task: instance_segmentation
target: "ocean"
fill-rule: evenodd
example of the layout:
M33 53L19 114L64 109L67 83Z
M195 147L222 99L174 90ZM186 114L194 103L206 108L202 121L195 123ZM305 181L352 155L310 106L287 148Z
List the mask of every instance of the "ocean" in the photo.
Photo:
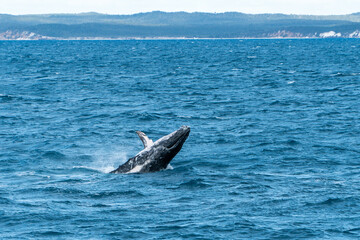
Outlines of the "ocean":
M274 39L238 40L136 40L114 41L0 41L0 239L360 239L360 39ZM144 148L135 131L142 131L155 141L183 125L191 126L190 136L168 169L154 173L136 174L108 174Z

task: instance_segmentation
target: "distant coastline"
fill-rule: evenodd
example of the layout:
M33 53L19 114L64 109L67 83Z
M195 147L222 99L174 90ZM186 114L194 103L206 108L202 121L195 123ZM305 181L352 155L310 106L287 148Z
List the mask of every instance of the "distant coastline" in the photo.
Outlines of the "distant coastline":
M248 37L226 38L201 38L195 37L191 38L181 37L149 37L141 38L137 37L131 38L133 37L123 38L98 38L100 37L94 38L61 38L47 37L43 37L38 39L30 38L12 38L10 39L0 38L0 41L137 41L135 40L142 41L146 41L146 40L150 41L181 40L188 40L186 41L195 40L276 40L276 39L280 40L303 39L320 39L318 40L325 39L359 39L359 37L342 37L334 38L312 37Z
M326 16L304 15L266 14L247 14L234 12L224 13L196 13L176 12L172 13L160 12L150 12L130 15L110 15L95 13L71 14L16 15L0 14L0 40L147 40L214 39L299 39L326 38L360 38L360 13L345 15L334 15Z

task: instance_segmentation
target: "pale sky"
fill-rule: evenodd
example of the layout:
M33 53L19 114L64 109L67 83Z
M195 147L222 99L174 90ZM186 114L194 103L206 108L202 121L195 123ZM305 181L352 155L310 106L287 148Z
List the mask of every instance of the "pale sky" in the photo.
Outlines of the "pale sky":
M70 13L93 12L112 14L130 14L142 12L148 12L157 10L169 12L179 11L196 12L221 12L234 11L246 13L274 13L297 14L310 14L325 15L332 14L336 15L360 12L360 0L0 0L0 13L17 14L61 13Z

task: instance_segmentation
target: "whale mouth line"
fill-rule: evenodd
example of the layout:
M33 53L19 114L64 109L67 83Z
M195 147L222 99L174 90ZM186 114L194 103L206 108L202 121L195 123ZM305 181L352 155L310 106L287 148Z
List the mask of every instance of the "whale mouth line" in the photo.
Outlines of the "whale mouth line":
M174 143L169 146L168 145L168 149L172 149L176 147L180 144L184 142L185 142L185 141L189 135L190 134L190 130L188 130L183 134L175 141L174 142Z

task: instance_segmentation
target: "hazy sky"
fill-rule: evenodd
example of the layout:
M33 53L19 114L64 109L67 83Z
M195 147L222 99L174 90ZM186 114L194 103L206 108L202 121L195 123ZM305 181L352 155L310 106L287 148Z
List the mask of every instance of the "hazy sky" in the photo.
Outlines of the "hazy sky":
M196 11L207 12L218 12L235 11L247 13L276 13L299 14L318 14L322 15L329 14L347 14L356 12L360 12L360 0L0 0L0 13L20 14L39 13L75 13L95 11L96 12L112 14L129 14L141 12L147 12L156 10L167 11L183 11L192 12Z

